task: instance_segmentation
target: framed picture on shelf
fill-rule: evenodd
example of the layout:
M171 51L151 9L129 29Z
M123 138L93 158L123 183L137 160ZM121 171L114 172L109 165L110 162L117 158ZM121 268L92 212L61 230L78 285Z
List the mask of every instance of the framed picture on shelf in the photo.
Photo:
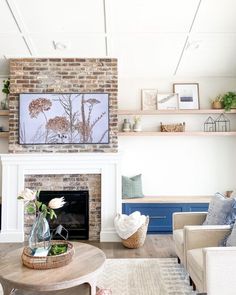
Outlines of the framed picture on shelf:
M199 84L197 83L174 83L173 86L173 91L178 94L178 99L179 109L182 110L198 109L200 108L199 101Z
M156 110L157 108L157 96L158 90L156 89L142 89L142 98L141 109L144 110Z
M158 93L157 96L157 109L160 110L178 110L178 94L176 93Z

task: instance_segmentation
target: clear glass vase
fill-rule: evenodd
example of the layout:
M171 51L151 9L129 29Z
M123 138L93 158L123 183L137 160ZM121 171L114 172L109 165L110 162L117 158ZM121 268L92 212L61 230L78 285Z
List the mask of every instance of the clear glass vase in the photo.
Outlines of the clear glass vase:
M49 224L43 213L39 212L33 225L30 233L29 242L29 246L31 249L33 254L34 254L36 250L46 251L50 249L50 239L51 241L50 233L50 229Z

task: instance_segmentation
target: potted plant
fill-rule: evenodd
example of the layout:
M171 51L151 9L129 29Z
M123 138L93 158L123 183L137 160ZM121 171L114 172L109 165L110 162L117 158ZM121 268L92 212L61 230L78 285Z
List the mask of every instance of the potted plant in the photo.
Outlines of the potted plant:
M223 105L222 96L220 93L217 97L212 100L212 108L215 109L223 109Z
M10 92L10 79L6 79L8 80L3 80L3 85L2 92L6 95L4 100L1 103L1 108L4 110L8 109L8 96Z
M223 105L224 103L224 108L226 111L230 111L232 107L233 108L236 108L236 93L231 91L226 93L222 96Z

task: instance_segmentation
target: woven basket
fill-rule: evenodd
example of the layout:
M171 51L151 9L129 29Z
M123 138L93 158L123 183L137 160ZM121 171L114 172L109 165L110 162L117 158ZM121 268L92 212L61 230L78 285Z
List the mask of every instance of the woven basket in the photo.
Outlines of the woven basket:
M160 128L162 133L163 132L184 132L185 130L185 122L177 124L171 124L165 125L161 123Z
M51 244L67 244L68 248L67 247L67 252L62 254L43 257L39 256L40 257L35 257L31 255L31 249L28 247L24 247L22 255L22 261L24 265L30 268L35 269L48 269L60 267L64 266L70 263L74 254L74 249L73 244L67 241L60 241L55 240L51 241Z
M144 244L146 237L149 221L149 216L146 217L146 222L131 236L127 239L126 240L122 239L122 244L127 248L133 249L141 247Z

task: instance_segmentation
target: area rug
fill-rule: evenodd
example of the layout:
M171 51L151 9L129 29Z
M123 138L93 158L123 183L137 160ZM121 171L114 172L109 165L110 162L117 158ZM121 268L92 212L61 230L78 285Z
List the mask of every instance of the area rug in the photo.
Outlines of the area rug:
M173 258L149 258L147 259L107 259L103 271L98 278L98 287L102 289L108 289L112 291L112 295L196 295L196 294L189 285L188 276L181 265L177 264L177 259ZM72 288L64 291L47 292L39 293L24 291L17 291L12 294L19 295L40 295L44 294L49 295L79 295L77 294L86 295L90 292L80 292ZM0 286L0 295L3 294Z
M196 294L189 285L188 277L183 267L177 263L177 259L173 258L154 258L150 259L107 259L105 265L103 272L98 279L98 287L107 288L112 290L112 295L194 295Z

